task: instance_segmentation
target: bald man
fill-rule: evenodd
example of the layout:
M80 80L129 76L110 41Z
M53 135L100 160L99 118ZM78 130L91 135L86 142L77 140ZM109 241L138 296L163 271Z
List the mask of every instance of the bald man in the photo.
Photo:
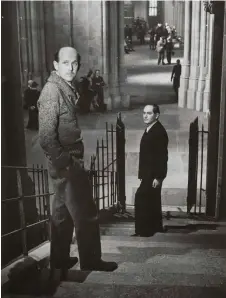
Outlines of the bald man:
M135 234L131 236L137 236L148 237L152 236L157 232L162 232L163 230L162 222L161 193L162 183L166 176L167 172L168 150L168 138L167 133L163 125L159 122L160 110L158 105L146 105L143 111L143 118L146 128L141 140L140 147L138 179L142 180L135 196Z
M81 270L112 271L117 268L117 264L113 262L104 262L101 258L101 249L99 225L96 207L92 196L92 192L87 171L83 167L83 162L84 148L79 125L76 113L76 106L79 96L72 82L78 72L80 65L80 57L75 48L69 47L63 47L55 54L53 63L55 70L51 74L41 93L38 103L39 111L39 134L40 144L48 160L49 173L53 181L55 195L52 207L51 230L51 253L50 264L52 269L57 268L65 272L76 264L77 258L70 258L70 245L72 241L73 229L75 227Z

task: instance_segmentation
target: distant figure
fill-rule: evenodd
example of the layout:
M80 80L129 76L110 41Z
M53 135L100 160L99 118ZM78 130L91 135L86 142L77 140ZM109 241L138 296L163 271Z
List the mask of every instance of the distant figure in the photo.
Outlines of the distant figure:
M125 39L124 40L124 52L125 54L129 54L129 48Z
M150 34L149 46L151 50L155 50L156 45L155 42L155 31L152 27L148 32L149 36Z
M25 102L24 106L27 110L28 108L28 114L29 118L28 119L28 123L26 128L29 129L34 130L38 130L38 113L37 102L39 98L40 94L40 93L37 89L38 84L34 81L30 80L28 82L28 88L25 90L24 95L24 102Z
M135 51L133 48L132 41L129 37L128 35L125 39L126 46L129 52L130 51Z
M90 111L91 103L93 103L95 92L92 88L93 71L91 70L90 69L87 75L88 76L81 77L79 84L79 90L80 96L79 101L79 105L82 113L89 113ZM96 108L96 106L93 107Z
M92 81L92 91L93 89L97 97L96 103L97 109L98 111L103 112L106 110L106 105L104 103L104 95L103 88L105 85L105 83L102 76L100 76L100 70L96 70Z
M138 177L141 181L139 188L137 190L135 197L135 232L134 236L148 237L152 236L157 232L163 232L162 220L161 197L161 193L162 183L167 174L168 150L168 136L166 131L162 124L159 122L160 110L158 105L146 105L143 111L143 118L146 128L140 142L139 167Z
M166 48L166 56L168 64L171 64L171 59L173 51L173 45L171 37L168 37L166 41L165 50Z
M132 26L130 23L128 33L129 40L131 41L131 45L132 43L132 39L133 33Z
M171 78L171 83L173 79L173 88L176 94L176 99L178 102L178 90L180 86L180 82L181 70L181 66L179 58L176 62L178 63L173 67Z
M157 53L158 51L158 65L159 65L161 61L163 66L164 65L165 65L164 61L165 43L163 37L160 37L160 39L157 43L156 48Z

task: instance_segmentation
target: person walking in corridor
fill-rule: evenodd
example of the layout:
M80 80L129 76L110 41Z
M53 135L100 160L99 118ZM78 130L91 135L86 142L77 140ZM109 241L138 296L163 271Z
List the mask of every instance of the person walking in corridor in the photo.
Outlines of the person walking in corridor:
M175 92L176 96L176 100L178 101L178 90L180 86L180 82L181 70L181 66L180 61L181 60L177 59L176 64L173 68L171 76L171 83L173 79L173 88Z
M160 37L159 41L158 41L156 46L156 50L158 53L158 65L159 65L161 61L163 66L164 64L165 66L164 60L165 54L164 56L165 48L165 43L163 37Z
M160 112L159 105L146 105L143 111L143 118L146 128L140 143L139 168L138 177L141 181L140 185L135 196L135 234L131 236L137 236L148 237L152 236L157 232L163 232L163 227L162 222L161 193L162 183L167 174L168 150L168 136L166 131L162 124L159 121Z
M53 181L55 195L52 207L51 228L51 251L50 262L51 268L58 268L65 272L75 264L78 260L77 258L70 258L70 245L72 240L73 228L75 227L78 250L80 261L80 269L85 270L112 271L117 268L116 262L106 262L101 259L101 246L98 216L92 193L92 189L89 181L88 172L84 169L83 164L84 147L76 113L76 106L79 96L72 83L80 67L80 57L76 49L69 47L62 47L55 55L53 64L55 69L51 74L41 93L38 103L39 111L39 134L40 144L48 160L49 173Z
M173 45L171 37L169 36L166 41L165 50L166 48L166 55L167 61L170 66L171 63L171 59L173 52Z

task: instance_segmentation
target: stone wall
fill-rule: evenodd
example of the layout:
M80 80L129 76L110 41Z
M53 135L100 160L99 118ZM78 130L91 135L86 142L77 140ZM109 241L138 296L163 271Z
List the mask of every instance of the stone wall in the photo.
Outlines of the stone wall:
M184 36L184 11L185 5L184 1L164 1L164 5L162 5L162 10L161 19L160 19L163 23L167 23L171 26L175 26L177 31L178 35Z
M147 21L148 13L148 1L135 1L133 2L134 6L134 16L135 18L139 17L140 18L144 18L145 21Z

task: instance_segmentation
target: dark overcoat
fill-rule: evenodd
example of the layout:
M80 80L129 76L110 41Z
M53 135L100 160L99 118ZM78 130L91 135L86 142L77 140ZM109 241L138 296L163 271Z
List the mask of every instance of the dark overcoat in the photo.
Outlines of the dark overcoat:
M148 132L145 131L142 137L140 145L139 166L138 179L165 179L167 172L168 150L168 137L165 129L158 120L150 129Z
M136 193L135 200L135 233L141 236L151 236L157 232L161 232L163 228L162 223L161 196L161 186L156 188L152 186L154 178L162 180L166 177L167 172L168 150L168 137L165 129L158 120L150 129L148 132L145 131L142 137L140 145L139 168L138 178L142 181Z

